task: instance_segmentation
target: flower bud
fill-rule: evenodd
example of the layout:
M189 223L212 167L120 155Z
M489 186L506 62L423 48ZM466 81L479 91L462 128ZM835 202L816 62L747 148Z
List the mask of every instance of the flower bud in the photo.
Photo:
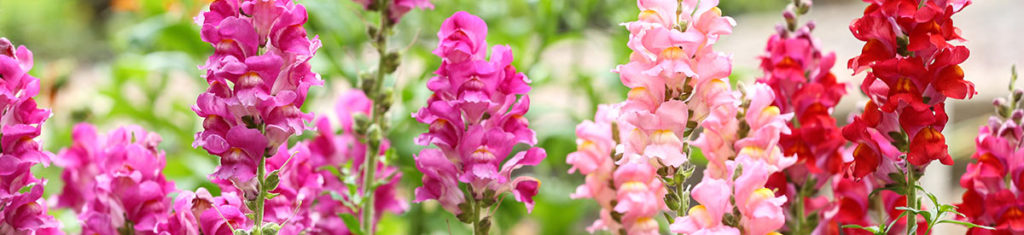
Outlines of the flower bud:
M383 139L381 128L377 125L374 124L369 127L367 131L368 141L369 147L374 150L380 149L379 148L381 143L382 137Z

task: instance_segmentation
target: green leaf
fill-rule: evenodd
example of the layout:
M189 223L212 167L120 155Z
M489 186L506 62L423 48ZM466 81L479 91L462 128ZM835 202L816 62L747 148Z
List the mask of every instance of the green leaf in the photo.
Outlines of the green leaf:
M879 226L870 226L866 227L859 225L854 224L851 224L847 225L842 225L842 228L853 228L865 230L874 234L877 234L882 231L877 227Z
M365 233L361 230L360 224L358 220L355 216L351 214L340 213L338 214L341 219L342 219L349 231L356 235L361 235Z
M995 228L987 226L975 224L973 223L963 221L951 220L942 220L937 223L945 223L956 224L964 226L968 228L972 228L975 227L990 230L994 230Z
M278 170L274 170L267 176L265 180L266 186L266 191L272 191L276 189L279 184L280 180L279 172Z

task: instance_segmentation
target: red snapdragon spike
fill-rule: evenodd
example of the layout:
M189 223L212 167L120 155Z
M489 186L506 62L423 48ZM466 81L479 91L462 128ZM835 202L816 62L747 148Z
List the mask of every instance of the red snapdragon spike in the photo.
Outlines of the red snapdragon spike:
M933 160L940 160L941 163L947 165L952 165L953 161L948 153L948 147L945 142L945 138L942 133L932 127L927 127L919 132L910 143L910 151L908 154L907 159L911 164L920 166L927 164Z

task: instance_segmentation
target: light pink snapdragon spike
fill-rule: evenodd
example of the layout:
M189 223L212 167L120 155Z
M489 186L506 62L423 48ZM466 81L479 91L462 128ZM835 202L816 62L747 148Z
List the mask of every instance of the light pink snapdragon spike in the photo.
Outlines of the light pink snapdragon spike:
M70 208L78 213L84 233L95 234L118 234L122 231L134 231L138 234L150 234L173 233L179 230L182 223L172 216L172 198L167 196L177 191L173 182L166 179L162 172L166 163L163 152L156 147L162 139L155 133L148 132L137 126L129 126L116 129L105 135L100 135L91 124L77 124L72 131L72 146L61 151L55 163L65 168L62 175L65 185L59 197L59 205Z
M318 74L312 72L308 62L320 46L320 42L316 37L309 39L303 26L307 19L306 8L289 0L219 0L212 3L209 10L195 20L202 26L201 35L203 40L212 44L215 50L201 69L205 69L209 88L199 96L193 110L204 119L202 131L196 134L193 145L221 157L221 163L211 177L215 180L228 180L248 191L254 191L256 170L260 157L273 156L280 146L291 136L301 133L313 116L300 111L310 87L323 84Z
M721 35L730 34L735 23L730 17L723 17L717 7L718 1L637 0L641 11L637 21L623 23L630 33L628 45L633 51L627 64L618 66L615 71L619 73L623 84L631 89L622 108L621 120L617 125L628 127L623 135L624 159L642 158L647 159L654 158L661 164L678 168L689 160L683 149L689 138L685 136L688 122L696 123L708 115L711 107L705 100L709 98L706 92L714 90L716 83L726 80L731 71L731 58L723 53L714 51L711 47Z
M779 113L778 107L772 105L775 99L773 91L767 85L758 83L749 87L743 94L743 103L740 107L725 105L715 106L707 120L702 123L706 130L697 141L709 160L709 166L704 172L704 179L694 188L693 197L701 204L691 208L687 216L677 218L670 228L673 232L689 234L707 234L728 233L737 234L741 230L746 234L765 234L774 233L785 224L785 216L782 206L786 201L786 196L776 196L774 191L765 186L771 174L779 172L795 163L796 157L783 155L778 143L781 134L790 132L787 124L792 115ZM740 108L744 109L741 128L718 125L723 121L736 116ZM721 225L723 214L730 214L739 219L738 223ZM727 145L718 144L726 143L722 137L735 136L741 138ZM709 154L729 153L732 155L717 155L709 156ZM733 214L734 206L739 213Z
M617 168L612 157L617 142L613 138L612 122L618 115L619 105L600 105L593 121L587 120L576 126L577 146L577 151L569 154L566 159L567 163L573 166L568 173L578 172L586 176L584 184L579 186L570 197L574 199L587 198L595 200L601 207L600 218L587 228L589 232L593 233L599 230L617 231L622 227L612 216L614 209L613 201L617 200L617 193L612 182L613 174Z
M423 108L412 115L419 121L429 125L429 131L416 139L419 145L434 145L438 147L423 150L416 158L417 168L424 173L423 186L416 189L416 201L438 200L446 210L456 214L462 214L459 204L464 203L466 199L459 187L460 182L468 184L476 200L495 200L504 192L511 192L516 200L525 203L528 210L533 208L533 198L538 192L540 183L536 178L522 176L512 179L512 171L524 166L536 165L546 157L544 149L532 147L537 141L534 131L529 128L525 115L529 108L529 80L511 65L513 58L511 50L508 46L493 46L490 61L487 57L487 24L478 17L465 12L457 12L443 23L438 34L439 44L434 53L442 58L442 63L435 76L428 81L428 88L434 93ZM531 145L527 150L513 154L512 147L518 144Z
M60 225L53 217L48 215L47 202L41 197L46 180L35 178L30 171L31 167L37 164L49 165L53 154L43 150L35 139L40 135L43 122L50 117L50 111L38 108L34 97L39 91L39 80L28 74L34 63L31 51L23 46L15 47L7 38L0 38L0 130L0 193L0 234L60 234Z
M430 0L386 0L388 5L389 19L390 20L389 24L397 24L403 16L414 8L427 9L433 9L434 7ZM380 7L377 6L378 0L354 0L352 1L362 5L366 9L376 9Z

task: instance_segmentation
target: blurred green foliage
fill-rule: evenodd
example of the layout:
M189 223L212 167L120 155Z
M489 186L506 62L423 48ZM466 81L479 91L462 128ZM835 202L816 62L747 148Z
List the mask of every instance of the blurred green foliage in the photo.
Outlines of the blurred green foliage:
M54 108L54 116L46 124L43 143L46 149L56 152L70 144L70 131L75 123L90 121L106 131L125 124L136 124L161 134L168 161L165 174L184 190L206 187L219 193L206 179L217 163L217 159L191 146L194 133L202 127L190 107L205 86L199 66L211 52L211 46L200 40L193 18L207 6L204 0L35 0L30 1L0 1L0 35L27 46L36 54L33 74L43 80L42 105ZM436 45L436 31L443 20L457 11L466 11L482 17L490 26L488 41L491 45L508 44L515 53L515 66L533 80L534 102L529 117L538 133L539 144L550 154L545 162L526 173L544 181L534 212L528 215L522 205L509 198L502 203L495 223L499 231L547 234L580 234L597 216L595 202L583 200L570 200L568 196L583 181L580 175L567 175L566 155L575 150L574 124L591 117L596 105L623 100L625 90L611 69L628 58L627 33L618 23L636 18L635 0L516 0L492 1L466 0L434 0L434 10L414 10L399 22L391 45L403 53L402 66L393 81L398 85L396 104L391 112L393 131L388 136L400 157L397 162L403 173L404 195L411 200L412 189L420 184L420 173L414 168L413 155L423 148L411 141L426 128L408 115L422 106L429 95L424 85L441 60L430 53ZM359 73L374 68L376 60L364 32L372 16L350 0L297 0L308 8L310 19L306 26L311 35L318 35L324 44L313 61L314 70L326 80L327 86L313 88L304 111L321 114L333 112L332 108L340 89L351 87ZM404 215L387 215L380 226L382 234L466 234L469 230L435 203L412 204L411 210ZM721 7L728 16L750 11L780 9L786 0L723 0ZM601 40L609 64L593 68L592 57L573 45L593 43ZM60 190L60 168L37 169L37 174L49 180L47 194L52 195ZM572 110L544 101L546 93L569 97L581 97L582 101L568 103ZM53 210L69 232L79 229L73 214L66 210Z

